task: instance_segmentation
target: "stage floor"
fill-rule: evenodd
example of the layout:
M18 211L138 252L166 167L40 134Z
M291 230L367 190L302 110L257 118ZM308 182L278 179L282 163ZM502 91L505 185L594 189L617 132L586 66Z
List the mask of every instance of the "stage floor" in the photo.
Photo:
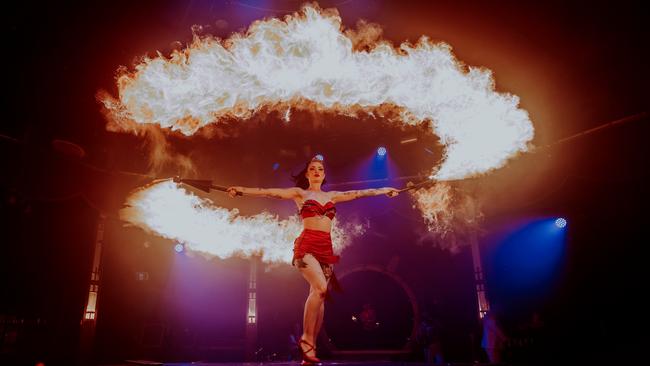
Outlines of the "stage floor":
M161 363L152 361L140 360L134 360L118 364L105 364L96 366L131 366L135 365L152 366L240 366L296 366L300 364L300 361L278 362L222 362L218 363L212 362L202 362L198 361L192 362ZM326 366L409 366L430 366L433 364L411 362L389 361L348 361L335 360L331 361L323 361L321 365ZM484 363L444 363L440 365L451 366L472 366L491 365Z

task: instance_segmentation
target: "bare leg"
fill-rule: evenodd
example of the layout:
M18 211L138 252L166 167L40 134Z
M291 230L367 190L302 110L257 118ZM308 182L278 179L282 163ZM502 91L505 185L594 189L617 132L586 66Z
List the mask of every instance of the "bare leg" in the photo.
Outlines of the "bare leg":
M315 331L315 337L314 342L316 342L322 326L323 325L324 315L324 301L319 311L319 315L317 321ZM326 282L326 289L328 284L332 274L332 273L331 265L327 270L328 274L325 274ZM321 269L323 269L322 266Z
M318 322L320 317L322 317L321 312L324 307L324 299L327 288L327 282L318 261L311 254L306 254L302 261L308 266L299 268L303 277L310 283L310 292L305 304L303 324L303 334L302 339L314 345L316 340ZM313 350L307 352L307 356L315 356L315 351Z
M320 308L315 329L315 336L314 341L315 343L317 339L319 334L320 334L320 330L322 326L324 317L324 303L323 303Z

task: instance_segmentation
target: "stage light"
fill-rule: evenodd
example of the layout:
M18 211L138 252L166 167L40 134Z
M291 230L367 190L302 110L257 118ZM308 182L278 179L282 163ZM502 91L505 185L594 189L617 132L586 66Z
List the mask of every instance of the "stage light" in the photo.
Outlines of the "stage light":
M377 154L380 156L385 156L387 152L386 148L382 146L377 149Z
M560 217L555 220L555 224L558 228L562 228L566 227L567 223L567 220L563 218Z
M274 163L272 167L274 169L272 170L277 170L279 168L280 164L276 162L277 163Z
M178 253L180 253L184 251L184 245L180 243L178 243L174 246L174 250Z

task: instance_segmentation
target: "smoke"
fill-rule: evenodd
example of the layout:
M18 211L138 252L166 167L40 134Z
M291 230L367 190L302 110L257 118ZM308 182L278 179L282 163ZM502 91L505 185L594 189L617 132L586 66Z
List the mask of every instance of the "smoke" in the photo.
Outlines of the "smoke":
M429 231L421 235L420 242L431 241L438 247L456 253L462 247L469 244L469 236L482 231L480 226L484 216L481 210L481 201L476 192L469 192L458 188L448 182L441 182L429 188L418 190L411 194L414 204L422 213L423 219Z

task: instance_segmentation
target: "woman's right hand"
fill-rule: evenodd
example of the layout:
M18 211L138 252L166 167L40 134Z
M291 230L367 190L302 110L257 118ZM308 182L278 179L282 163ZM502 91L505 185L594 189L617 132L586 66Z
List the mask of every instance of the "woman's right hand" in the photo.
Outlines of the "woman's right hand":
M243 190L242 187L236 186L231 186L233 187L228 187L226 191L230 196L231 198L235 198L238 194L241 195L243 194Z
M399 190L391 187L387 187L385 188L384 189L384 194L391 198L392 198L398 195L400 192Z

